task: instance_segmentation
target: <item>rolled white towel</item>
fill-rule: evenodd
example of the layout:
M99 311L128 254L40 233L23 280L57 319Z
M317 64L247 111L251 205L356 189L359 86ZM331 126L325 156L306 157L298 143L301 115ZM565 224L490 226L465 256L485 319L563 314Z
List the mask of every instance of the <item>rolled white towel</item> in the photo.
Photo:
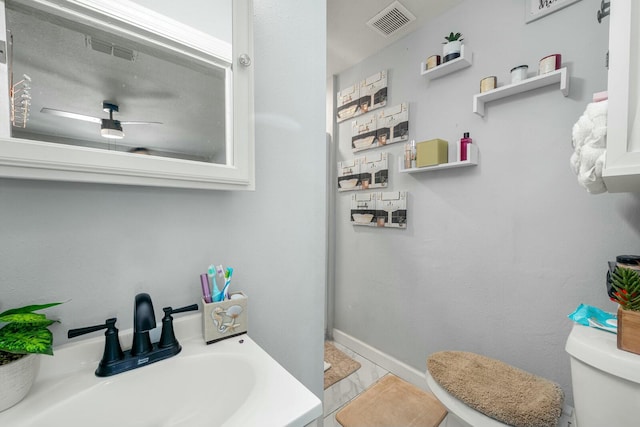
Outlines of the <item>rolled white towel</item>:
M583 154L578 175L578 181L590 194L599 194L607 191L607 189L602 178L602 172L606 154L603 149L594 148L588 147L583 147Z
M606 136L607 130L607 111L608 101L601 101L601 102L589 104L583 114L576 123L573 128L573 146L576 148L588 144L604 148L607 142L602 138Z
M606 150L607 114L608 100L595 103L590 103L583 114L572 128L572 144L575 150L570 159L571 170L577 175L579 183L591 194L598 194L607 191L602 176Z
M574 151L570 158L570 166L573 173L577 175L579 174L580 162L580 157L576 151Z

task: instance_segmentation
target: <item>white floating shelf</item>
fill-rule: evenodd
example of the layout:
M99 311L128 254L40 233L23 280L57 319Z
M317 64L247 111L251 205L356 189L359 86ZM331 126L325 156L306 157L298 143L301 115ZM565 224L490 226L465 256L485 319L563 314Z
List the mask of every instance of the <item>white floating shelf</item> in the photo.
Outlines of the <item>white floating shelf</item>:
M422 75L426 76L429 80L435 79L454 72L471 66L473 54L470 50L465 49L464 43L461 47L461 56L426 71L426 62L422 62L420 70Z
M404 158L400 157L398 164L398 173L418 173L430 171L464 167L470 166L474 166L478 164L478 146L472 143L467 146L468 160L445 163L436 165L417 168L410 168L408 169L404 168Z
M533 77L519 82L507 85L485 92L474 95L473 102L473 112L484 117L485 103L524 92L540 88L546 86L558 83L560 84L560 90L565 97L569 94L569 81L567 77L567 67L555 71L538 76Z

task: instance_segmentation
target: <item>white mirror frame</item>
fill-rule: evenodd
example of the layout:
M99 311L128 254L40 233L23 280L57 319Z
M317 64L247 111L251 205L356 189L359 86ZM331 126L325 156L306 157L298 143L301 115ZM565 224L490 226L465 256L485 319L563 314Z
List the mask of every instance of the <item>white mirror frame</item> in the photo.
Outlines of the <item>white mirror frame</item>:
M233 70L232 87L233 131L227 143L227 165L151 156L142 156L126 153L14 138L10 137L8 78L8 68L6 63L0 63L0 100L7 100L0 103L0 129L0 177L170 187L233 190L255 190L254 110L253 95L253 65L240 65L239 58L243 55L253 58L252 0L233 0L233 54L226 52L231 58ZM115 16L120 26L131 25L188 49L193 49L224 58L225 50L220 46L216 46L214 37L205 36L175 21L158 19L159 15L144 13L145 9L126 0L33 0L33 3L78 10L89 16ZM0 0L0 34L6 34L4 0ZM100 25L110 25L101 20Z

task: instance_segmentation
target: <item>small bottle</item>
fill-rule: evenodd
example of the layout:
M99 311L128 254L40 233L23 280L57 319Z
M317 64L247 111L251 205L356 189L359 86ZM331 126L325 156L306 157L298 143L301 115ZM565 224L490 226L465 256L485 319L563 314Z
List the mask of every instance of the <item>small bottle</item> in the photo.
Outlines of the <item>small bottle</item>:
M412 157L411 144L409 143L405 143L404 160L404 168L409 170L412 166Z
M411 168L416 168L417 153L416 148L416 144L415 140L411 140L410 144L411 150Z
M472 139L469 136L469 132L464 132L463 137L460 141L460 161L464 161L468 160L468 149L469 151L468 145L472 143Z

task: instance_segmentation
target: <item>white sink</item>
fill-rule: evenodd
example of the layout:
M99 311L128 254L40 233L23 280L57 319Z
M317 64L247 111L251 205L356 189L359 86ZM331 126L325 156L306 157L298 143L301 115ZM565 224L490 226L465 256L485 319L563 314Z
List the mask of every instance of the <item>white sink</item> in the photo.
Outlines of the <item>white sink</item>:
M107 427L240 426L304 426L323 414L320 400L301 384L245 334L206 346L201 335L201 319L199 315L188 315L175 320L176 336L184 349L177 356L137 369L106 378L95 377L94 372L102 353L103 337L82 341L56 349L55 357L42 357L41 371L32 390L22 402L0 414L0 425L16 427L55 426L76 427ZM121 344L130 343L130 333L120 333Z

